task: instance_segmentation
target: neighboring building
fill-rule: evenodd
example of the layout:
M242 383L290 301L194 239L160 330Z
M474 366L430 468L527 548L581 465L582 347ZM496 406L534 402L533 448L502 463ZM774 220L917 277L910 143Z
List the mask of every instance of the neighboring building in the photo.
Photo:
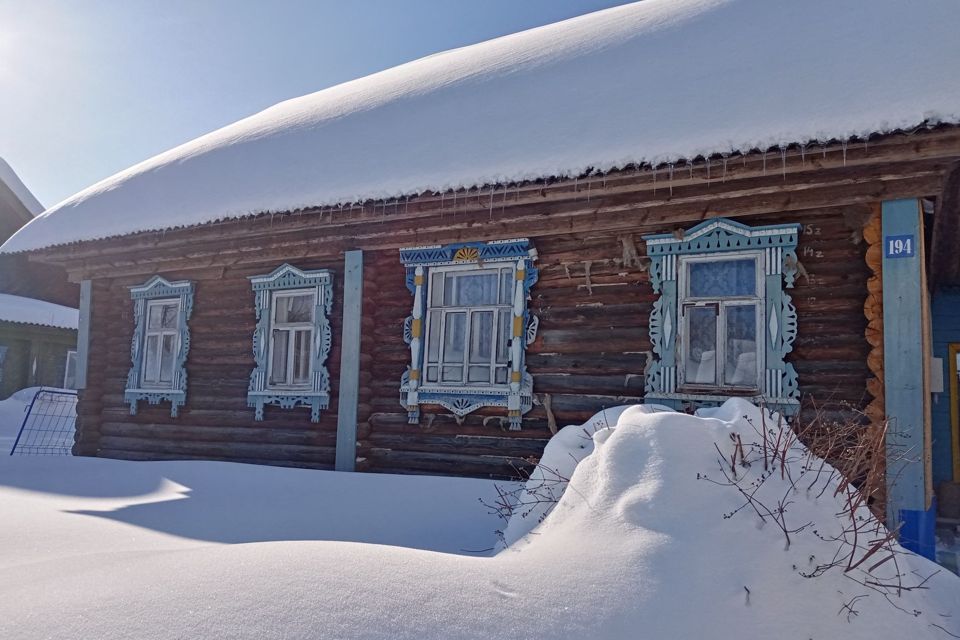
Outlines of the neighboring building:
M78 311L55 302L78 304L77 287L69 284L62 269L41 264L32 264L23 256L6 256L0 256L0 401L21 388L36 386L71 387L75 384L76 347ZM43 210L42 206L5 161L0 157L0 241L4 241ZM26 293L33 297L24 297L13 293Z
M527 470L557 426L580 423L604 407L647 401L689 409L741 394L784 411L891 422L890 452L912 452L922 463L890 457L890 520L905 522L904 538L928 553L932 468L957 468L957 440L931 428L931 343L946 348L959 298L943 293L960 284L958 177L960 162L960 3L938 0L917 9L893 0L846 4L818 0L790 5L753 0L713 4L678 1L637 3L427 58L282 104L136 166L52 208L9 240L1 251L62 267L82 286L78 454L134 459L197 458L372 471L512 476ZM957 407L953 380L938 398Z
M76 388L76 347L78 310L39 300L0 293L0 400L23 388L38 386Z

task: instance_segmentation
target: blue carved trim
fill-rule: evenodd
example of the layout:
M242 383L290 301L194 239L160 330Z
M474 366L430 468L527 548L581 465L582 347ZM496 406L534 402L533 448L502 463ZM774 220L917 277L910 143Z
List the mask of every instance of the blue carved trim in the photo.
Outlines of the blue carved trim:
M287 410L299 406L311 407L311 422L319 422L321 411L329 407L330 397L330 386L329 373L325 364L332 346L332 334L329 318L332 307L332 272L326 269L305 271L285 263L267 275L249 277L255 295L256 325L253 336L253 352L255 363L248 387L247 406L255 409L255 420L260 421L264 419L264 407L269 404ZM314 341L311 352L311 369L313 374L309 388L290 390L269 388L267 375L269 354L270 318L272 292L293 289L315 289L317 302L314 315Z
M529 312L530 291L538 279L540 271L533 265L538 255L527 238L482 243L476 242L436 246L405 248L400 250L401 261L406 267L405 285L414 297L412 314L404 321L403 339L411 347L411 362L401 379L400 390L401 404L408 412L408 420L412 425L419 422L421 405L441 405L459 418L482 407L506 407L511 430L519 430L523 416L533 407L533 378L525 369L526 346L535 341L540 320ZM426 349L422 332L427 309L427 287L431 267L475 263L479 266L495 262L517 262L517 269L523 269L523 279L515 283L514 317L520 319L521 334L511 341L510 383L488 387L423 385L422 377ZM419 333L413 329L419 325Z
M404 248L400 250L401 263L408 267L419 265L424 266L434 266L467 263L472 262L497 262L514 260L528 257L530 246L528 238L487 242L477 242ZM457 257L458 251L465 255L469 249L476 249L476 255L468 259ZM411 278L408 276L407 288L412 286Z
M170 282L156 274L142 285L130 287L131 298L134 304L134 318L135 326L131 344L131 355L132 365L128 373L127 382L124 393L124 401L130 405L130 415L136 415L139 401L145 400L151 405L157 405L163 401L169 401L171 405L170 417L177 417L181 406L185 406L188 375L185 366L190 347L189 320L192 314L194 287L191 281ZM179 329L178 346L172 382L170 388L142 388L140 383L143 363L143 346L147 320L146 316L147 300L179 299L178 325Z
M650 273L652 289L661 296L653 305L649 321L649 334L655 359L646 366L645 397L649 400L678 407L721 403L728 396L679 393L677 370L682 364L676 349L678 332L680 328L678 278L681 265L680 256L710 255L727 252L756 252L761 254L760 266L764 269L764 319L758 329L763 345L765 358L761 394L753 398L788 415L795 414L799 407L799 391L796 372L793 366L785 361L797 334L797 315L790 296L785 290L794 287L797 270L796 248L801 224L788 224L751 227L725 218L717 218L699 224L681 233L654 234L643 236L651 262Z

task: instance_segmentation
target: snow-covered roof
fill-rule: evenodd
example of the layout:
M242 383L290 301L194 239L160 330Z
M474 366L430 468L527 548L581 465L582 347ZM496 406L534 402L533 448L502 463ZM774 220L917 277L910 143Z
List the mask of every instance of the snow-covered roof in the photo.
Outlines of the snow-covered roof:
M77 330L79 314L77 309L56 304L36 299L8 294L0 293L0 322L7 322L63 328Z
M72 242L185 226L256 213L332 205L466 186L577 174L590 167L604 170L636 162L658 162L800 142L846 138L910 128L925 122L960 122L960 1L927 0L920 5L896 0L772 2L768 0L646 0L438 54L282 103L143 162L94 185L51 208L14 235L0 251L16 252Z
M44 211L44 208L22 181L6 161L0 156L0 182L4 183L13 193L33 216L37 216Z

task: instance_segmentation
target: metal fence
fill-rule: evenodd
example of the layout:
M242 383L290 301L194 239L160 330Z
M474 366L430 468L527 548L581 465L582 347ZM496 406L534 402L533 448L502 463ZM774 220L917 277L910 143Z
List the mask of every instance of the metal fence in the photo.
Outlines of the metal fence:
M42 388L37 391L28 407L15 442L9 455L51 455L70 456L74 440L77 399L76 391Z

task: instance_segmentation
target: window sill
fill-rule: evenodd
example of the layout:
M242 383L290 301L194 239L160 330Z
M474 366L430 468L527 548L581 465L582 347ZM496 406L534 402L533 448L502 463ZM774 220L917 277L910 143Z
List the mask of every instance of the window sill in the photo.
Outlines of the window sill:
M681 392L675 393L649 393L645 395L644 402L650 404L662 404L679 410L689 405L700 407L719 406L729 399L735 397L740 397L757 404L762 404L770 410L779 412L787 416L793 416L799 411L800 403L798 399L783 397L776 398L766 397L756 391L744 393L738 393L731 390L730 394Z

